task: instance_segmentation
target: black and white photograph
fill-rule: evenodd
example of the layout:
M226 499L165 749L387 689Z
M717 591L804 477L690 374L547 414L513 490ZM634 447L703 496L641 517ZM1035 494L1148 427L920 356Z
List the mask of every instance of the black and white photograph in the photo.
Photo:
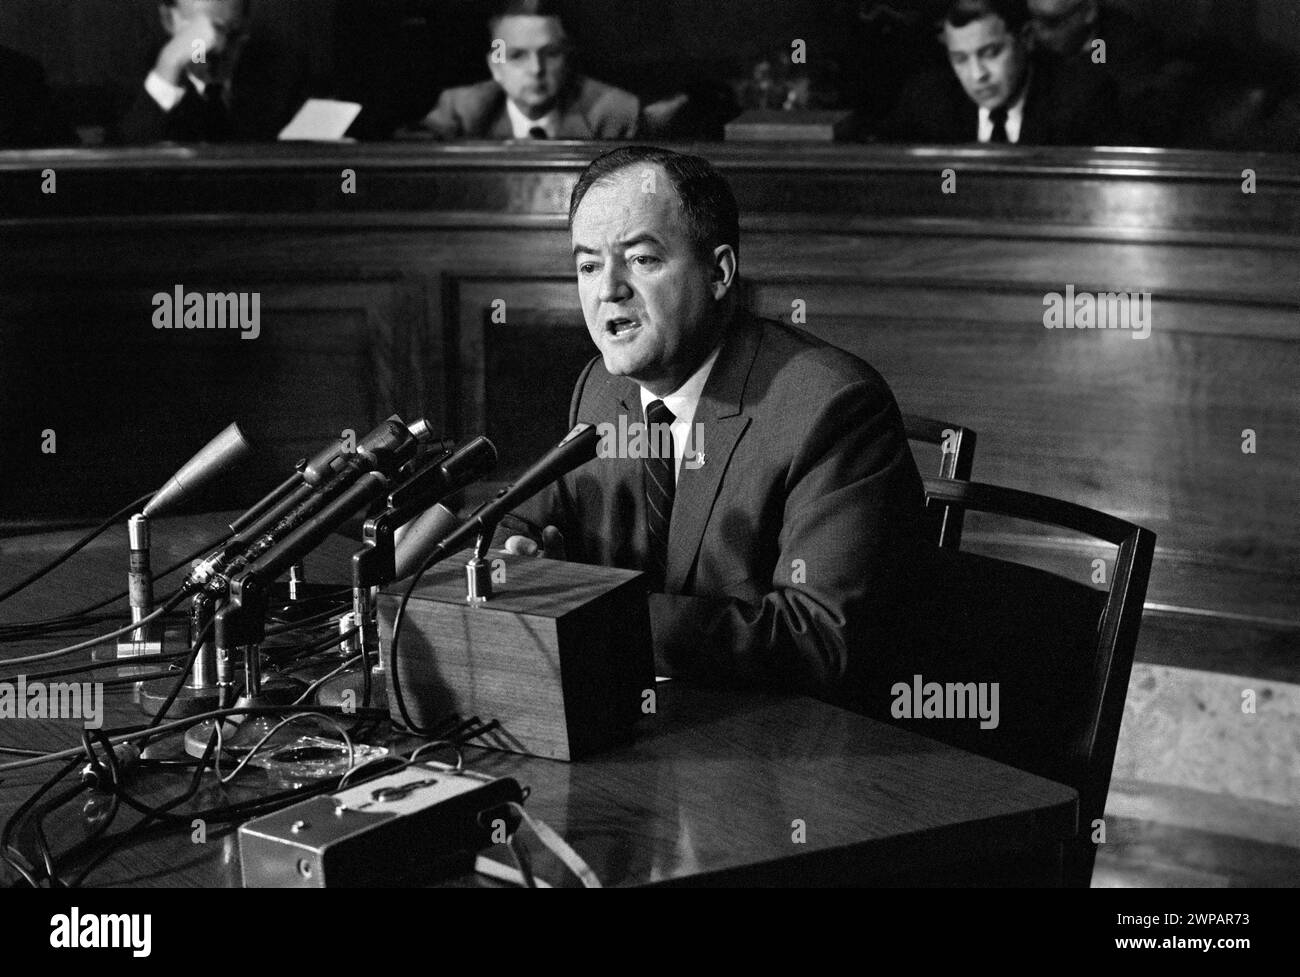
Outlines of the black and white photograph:
M0 0L0 887L14 945L180 962L219 917L236 941L273 923L423 905L453 919L470 909L466 888L870 889L889 930L918 922L935 899L1026 960L1037 918L1070 936L1052 952L1241 962L1284 946L1270 891L1300 887L1300 2L1295 0ZM268 960L329 961L341 933L271 941ZM266 903L265 889L336 890Z

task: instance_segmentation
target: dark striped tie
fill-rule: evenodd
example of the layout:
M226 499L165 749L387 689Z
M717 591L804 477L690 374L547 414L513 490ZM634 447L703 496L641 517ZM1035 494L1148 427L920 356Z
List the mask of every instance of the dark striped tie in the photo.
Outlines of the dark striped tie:
M647 502L648 552L647 571L652 578L651 585L654 590L662 589L666 576L669 533L675 490L674 444L668 427L676 418L661 400L653 400L646 408L648 442L652 449L649 454L663 454L662 448L667 451L667 457L649 457L644 460L644 484Z

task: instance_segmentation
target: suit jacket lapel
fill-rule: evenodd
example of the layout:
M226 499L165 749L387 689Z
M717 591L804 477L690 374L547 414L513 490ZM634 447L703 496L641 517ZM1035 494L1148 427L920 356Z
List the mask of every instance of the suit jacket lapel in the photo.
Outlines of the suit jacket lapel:
M506 106L506 98L504 90L498 86L494 86L495 90L484 107L484 111L488 124L485 128L485 138L496 140L507 140L513 138L513 130ZM479 128L471 122L467 127L469 134Z
M586 116L577 105L569 105L564 111L557 129L557 138L589 140L595 138L595 133Z
M702 435L693 447L704 454L704 463L696 468L680 467L671 520L666 579L666 590L671 593L682 590L699 551L703 535L734 449L752 419L744 414L744 391L758 347L761 328L741 313L732 324L703 391L694 419Z

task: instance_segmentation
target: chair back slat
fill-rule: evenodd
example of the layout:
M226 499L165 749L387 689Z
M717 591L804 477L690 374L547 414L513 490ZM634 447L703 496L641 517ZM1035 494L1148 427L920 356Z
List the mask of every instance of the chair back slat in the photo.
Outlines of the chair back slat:
M941 420L905 413L903 419L907 440L938 446L941 451L939 478L965 480L970 478L978 435L973 429ZM941 546L948 549L959 549L963 522L963 511L952 507L945 507L936 515L929 515L932 537Z

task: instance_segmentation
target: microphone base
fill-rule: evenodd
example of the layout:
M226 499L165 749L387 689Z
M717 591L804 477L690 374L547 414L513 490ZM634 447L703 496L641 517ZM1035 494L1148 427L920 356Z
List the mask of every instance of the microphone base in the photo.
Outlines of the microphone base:
M185 685L180 691L166 714L171 718L183 718L219 708L219 691L216 685L196 688ZM156 715L171 694L180 675L175 678L149 680L139 684L139 703L142 711L149 716Z
M222 720L222 733L221 750L237 758L250 749L285 716L261 716L237 715ZM241 696L237 704L242 707L271 707L291 704L301 696L306 687L302 682L268 675L263 681L259 695L255 698ZM216 720L208 720L189 729L185 735L185 750L191 757L201 757L206 748ZM295 723L283 728L284 741L289 742L301 735L302 731ZM279 743L279 733L263 749Z
M343 585L335 584L297 582L293 585L296 596L290 595L290 586L287 582L275 583L269 588L267 616L289 624L321 613L331 607L330 596L341 606L351 604L350 592Z
M364 707L364 676L358 670L338 675L324 683L315 691L314 699L317 705L359 708ZM372 671L369 707L386 709L388 702L387 671Z
M116 668L96 669L103 678L125 678L152 673L168 664L155 661L147 661L137 664L131 664L131 659L138 656L180 653L189 650L189 635L187 622L167 622L162 628L150 629L146 626L148 637L146 641L132 641L129 634L114 642L106 642L91 649L91 659L95 662L120 661Z

